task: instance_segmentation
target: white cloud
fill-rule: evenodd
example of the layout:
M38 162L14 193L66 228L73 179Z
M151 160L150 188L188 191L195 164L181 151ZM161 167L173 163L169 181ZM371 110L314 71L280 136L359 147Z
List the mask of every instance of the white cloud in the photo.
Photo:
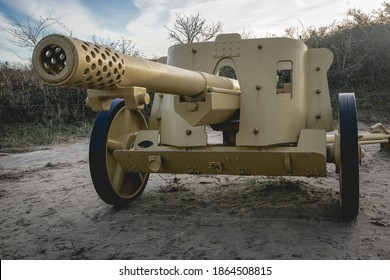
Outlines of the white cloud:
M0 49L0 62L10 62L15 63L13 62L23 63L27 61L23 60L16 54L15 53L8 50L4 50Z
M288 1L280 0L261 1L257 0L220 0L198 1L192 0L188 1L182 0L135 0L134 3L140 14L135 18L130 20L126 28L139 47L147 53L165 53L167 49L172 43L167 40L168 32L162 25L173 26L176 12L182 12L186 14L199 13L210 22L220 21L223 25L223 33L236 32L240 33L244 31L251 32L256 36L261 37L274 34L281 37L287 27L298 26L302 23L305 28L312 26L322 26L330 24L335 20L341 20L349 8L361 8L367 12L380 5L382 0L349 0L317 0L313 1L301 0Z
M297 18L309 19L311 21L318 18L321 13L319 13L325 3L329 8L329 0L324 0L308 3L301 1L289 1L277 0L269 1L247 0L240 1L232 0L212 0L214 1L200 2L186 6L184 10L185 13L198 12L204 17L211 21L221 21L223 25L223 32L241 32L245 30L254 32L258 37L267 33L276 33L280 36L289 25L298 23ZM328 19L327 24L333 21ZM315 23L310 23L310 25L315 25ZM307 15L306 11L310 12Z
M279 35L283 35L285 29L291 26L298 26L301 22L306 28L310 26L322 26L330 24L335 20L340 20L345 17L347 10L355 7L369 13L372 9L380 7L383 0L354 0L350 1L342 0L312 0L314 1L300 0L291 1L279 0L262 1L256 0L244 0L240 1L232 0L212 0L205 2L197 2L196 4L186 5L185 12L198 12L207 19L223 22L223 32L242 32L242 30L251 31L258 36L263 36L269 33Z
M195 13L199 11L202 17L204 17L211 21L214 19L215 22L219 20L220 13L214 11L217 11L216 6L220 5L221 1L208 1L204 2L198 1L183 1L178 0L174 1L170 0L137 0L133 2L139 10L139 15L128 23L126 27L132 38L137 42L137 46L145 50L145 54L151 54L166 55L168 48L174 43L168 40L168 30L163 26L172 27L176 16L176 12L182 12L186 14ZM234 3L240 1L230 0L223 1Z
M30 18L37 20L41 17L45 17L52 13L52 17L59 18L67 26L72 29L78 28L79 29L89 28L92 26L89 22L86 17L83 19L84 16L88 16L88 10L83 7L78 1L69 1L65 3L57 1L42 0L30 1L17 0L13 0L8 3L9 7L10 6L21 15L25 15Z
M164 27L164 25L169 25L172 18L173 11L184 5L183 3L190 1L170 0L135 0L134 4L139 10L139 15L134 19L133 19L127 24L126 29L137 44L137 47L143 50L146 56L150 57L155 55L160 56L166 55L168 47L173 44L167 38L168 32Z
M223 32L237 32L248 31L259 37L269 34L283 35L285 29L291 26L299 26L301 21L305 27L326 25L343 18L346 12L350 8L362 9L366 12L379 8L383 0L295 0L291 1L279 0L270 0L266 1L258 0L209 0L205 1L193 0L133 0L133 4L137 9L137 13L133 11L126 11L126 3L113 7L123 20L128 12L134 18L129 18L128 23L118 27L119 19L107 17L106 11L94 12L87 6L86 1L78 0L65 0L61 1L43 0L26 1L22 0L8 1L6 5L21 15L25 15L35 19L46 16L51 13L73 31L73 36L87 41L91 35L95 34L103 38L117 39L123 36L132 40L141 51L148 57L155 55L166 55L168 47L173 44L167 39L168 33L164 26L172 27L175 17L175 13L179 11L189 14L198 12L210 22L220 21L223 25ZM1 40L6 40L6 34L0 32ZM2 15L1 23L5 22ZM0 45L5 46L4 41ZM0 48L4 51L4 47Z
M16 47L11 42L13 38L5 29L11 28L12 26L10 20L1 13L0 14L0 36L1 40L0 49L0 61L5 62L5 61L12 62L24 62L21 58L21 57L25 57L26 58L32 55L30 53L28 50Z
M61 22L65 24L70 29L73 31L73 36L85 38L97 33L100 37L112 37L119 38L121 35L114 30L110 30L109 26L105 26L101 23L104 16L104 10L101 15L94 14L89 8L82 3L82 1L76 0L61 1L41 0L28 1L20 0L14 0L8 4L10 6L21 15L25 15L36 20L41 17L45 17L50 14L55 18L59 18ZM60 28L57 28L58 31L64 31ZM108 19L104 18L104 22ZM113 18L108 20L114 20Z

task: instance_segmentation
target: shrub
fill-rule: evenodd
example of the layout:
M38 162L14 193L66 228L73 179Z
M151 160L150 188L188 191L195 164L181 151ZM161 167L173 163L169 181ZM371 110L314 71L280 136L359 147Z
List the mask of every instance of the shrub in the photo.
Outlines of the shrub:
M47 86L37 78L31 69L27 66L11 66L6 63L0 63L0 111L1 119L0 123L6 124L13 123L47 122L54 123L67 123L81 121L91 120L95 114L90 109L85 107L86 90L64 88Z
M339 22L334 22L328 26L320 27L299 28L291 27L286 30L286 36L300 39L306 43L309 48L320 48L322 47L330 49L334 55L334 60L332 65L328 72L328 78L331 95L332 107L336 111L338 102L337 97L339 92L354 92L356 96L358 109L361 120L368 121L380 121L384 118L389 118L390 105L390 35L390 3L384 2L381 9L375 10L368 14L356 9L349 10L345 19Z

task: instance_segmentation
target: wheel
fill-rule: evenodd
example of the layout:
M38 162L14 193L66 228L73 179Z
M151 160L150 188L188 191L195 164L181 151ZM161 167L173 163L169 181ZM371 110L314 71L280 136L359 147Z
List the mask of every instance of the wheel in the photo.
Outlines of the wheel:
M120 149L130 149L134 143L136 131L147 129L145 120L141 112L128 110L125 106L124 101L120 99L115 99L112 103L110 110L105 112L100 112L95 121L92 132L89 150L89 161L90 171L94 187L97 193L102 200L107 203L119 207L123 207L134 200L141 195L148 181L149 173L125 173L122 167L115 159L113 155L114 151Z
M358 139L357 118L355 97L353 93L344 93L339 95L339 146L340 152L339 175L341 202L341 210L342 220L348 222L356 218L359 210L359 150Z

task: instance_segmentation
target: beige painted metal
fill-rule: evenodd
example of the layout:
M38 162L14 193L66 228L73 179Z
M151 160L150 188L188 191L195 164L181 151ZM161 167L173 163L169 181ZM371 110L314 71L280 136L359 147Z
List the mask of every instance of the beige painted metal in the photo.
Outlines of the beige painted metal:
M358 136L358 140L360 145L377 144L389 143L390 139L390 135L389 134L385 134L377 133L375 134L359 134ZM328 135L326 139L326 142L329 143L335 143L336 141L336 135Z
M106 166L109 179L113 189L118 196L127 199L132 197L136 197L143 188L147 182L149 174L148 173L130 174L126 173L125 169L119 164L115 158L113 153L118 150L125 149L129 149L133 146L138 131L142 131L148 128L143 116L139 111L131 110L127 110L124 106L114 118L108 132L106 147Z
M358 136L358 140L360 145L377 144L389 144L390 142L390 129L388 129L381 123L376 123L376 124L370 127L370 134L359 134ZM326 140L327 144L332 144L337 142L337 134L329 134L331 135L327 135Z
M156 91L190 97L186 99L187 103L198 104L191 110L186 109L182 113L183 118L173 111L174 106L172 97L165 98L165 102L160 106L157 99L155 107L163 111L156 116L152 114L151 123L158 121L162 134L162 143L170 145L187 146L202 146L208 142L203 127L193 128L194 125L217 123L226 121L239 108L240 90L238 81L197 71L191 71L142 59L126 56L104 47L94 44L58 35L52 35L43 39L34 51L33 60L34 69L42 80L51 85L88 88L88 96L87 103L94 111L109 110L112 98L123 97L126 103L126 107L133 110L142 109L144 104L148 104L149 100L148 92ZM215 92L215 96L210 96L210 92Z
M184 118L187 122L193 126L205 125L222 123L228 121L235 111L237 111L240 107L240 96L235 92L231 94L225 92L223 93L218 89L209 87L205 96L205 100L200 102L188 101L180 101L181 96L174 96L174 108L177 113Z
M117 150L113 153L115 158L127 172L189 173L196 174L220 174L243 175L284 175L316 177L322 176L326 176L326 147L325 143L326 137L324 130L302 130L299 138L298 145L293 147L271 147L260 149L255 149L248 147L202 147L189 149L180 149L168 146L162 147L153 147L145 148L135 145L133 150Z
M147 102L146 92L153 91L181 95L174 98L172 103L172 97L161 100L162 104L156 104L159 109L159 115L152 114L151 124L158 122L161 132L162 144L181 146L199 146L205 143L204 128L192 127L225 122L240 108L240 120L235 142L237 146L265 146L290 143L296 143L301 130L308 128L323 129L327 131L333 129L326 73L332 61L332 53L324 49L309 50L301 41L284 38L250 39L242 40L238 34L219 35L214 42L175 45L170 48L167 60L168 65L122 55L112 50L90 43L58 35L48 36L40 42L34 52L33 60L34 68L41 79L50 84L90 88L88 102L94 110L106 110L109 106L110 98L120 96L127 97L126 106L131 109L140 108ZM224 66L230 66L235 70L238 81L214 75ZM279 90L276 76L279 71L288 71L291 80L287 82ZM133 87L146 89L139 95L139 90L126 90Z
M190 147L207 146L207 136L204 126L200 126L194 127L181 117L174 109L174 96L167 94L155 94L152 111L149 122L151 129L158 129L160 132L161 144L182 147Z
M331 132L334 128L330 103L330 97L326 73L333 61L333 55L330 50L321 48L322 49L311 49L307 51L308 57L307 73L301 73L306 76L307 82L307 88L306 92L307 98L307 127L310 128L324 129Z
M197 96L202 94L208 86L240 91L237 82L228 78L218 77L214 75L181 69L163 64L121 54L105 47L60 35L50 35L40 41L34 51L33 58L33 66L39 77L48 84L60 86L79 87L94 89L114 89L118 87L130 87L134 86L147 88L148 92L161 92L174 94L178 94L184 96Z
M124 98L127 109L122 109L119 119L129 111L131 116L149 102L149 92L156 92L149 122L150 130L139 127L125 119L121 125L116 121L111 130L121 137L110 137L107 141L108 160L107 169L114 186L119 186L125 172L144 174L152 172L197 173L252 175L258 174L267 175L325 176L327 159L326 132L333 130L329 93L326 74L333 59L332 53L325 49L310 50L300 41L285 38L243 39L237 34L225 34L219 36L212 42L175 45L168 50L167 65L123 55L107 48L79 40L58 35L48 36L40 42L34 52L33 60L34 68L40 78L47 83L58 86L82 87L89 89L87 103L94 111L108 110L112 99L118 97ZM218 124L222 130L227 127L234 144L227 146L208 145L205 125ZM234 70L237 80L218 76L226 66ZM238 119L233 121L236 125L229 126L229 120L233 116Z
M126 88L118 88L114 90L102 90L88 89L87 96L86 105L94 111L109 111L113 98L123 98L125 102L126 108L133 110L143 110L144 106L150 104L150 97L145 88L141 87L130 87Z
M242 40L238 34L225 34L217 37L214 42L186 44L172 46L169 50L167 63L178 67L217 74L222 66L230 66L235 70L241 90L240 103L240 118L239 130L236 136L236 146L265 146L297 142L301 129L310 128L323 129L327 131L333 130L333 125L326 73L333 59L332 53L325 49L310 50L300 41L284 38L250 39ZM278 94L276 85L278 65L289 63L293 66L291 70L292 83L288 85L291 89L289 93ZM180 102L180 98L175 98L175 109ZM180 110L182 116L184 110Z

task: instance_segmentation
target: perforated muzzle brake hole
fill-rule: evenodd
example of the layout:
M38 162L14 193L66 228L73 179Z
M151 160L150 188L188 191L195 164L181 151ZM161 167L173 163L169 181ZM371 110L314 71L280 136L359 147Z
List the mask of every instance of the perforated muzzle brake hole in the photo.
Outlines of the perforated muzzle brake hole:
M44 71L48 74L53 76L57 75L63 71L67 64L67 59L65 51L59 46L54 44L53 44L46 47L42 50L41 57L41 62L43 66Z

